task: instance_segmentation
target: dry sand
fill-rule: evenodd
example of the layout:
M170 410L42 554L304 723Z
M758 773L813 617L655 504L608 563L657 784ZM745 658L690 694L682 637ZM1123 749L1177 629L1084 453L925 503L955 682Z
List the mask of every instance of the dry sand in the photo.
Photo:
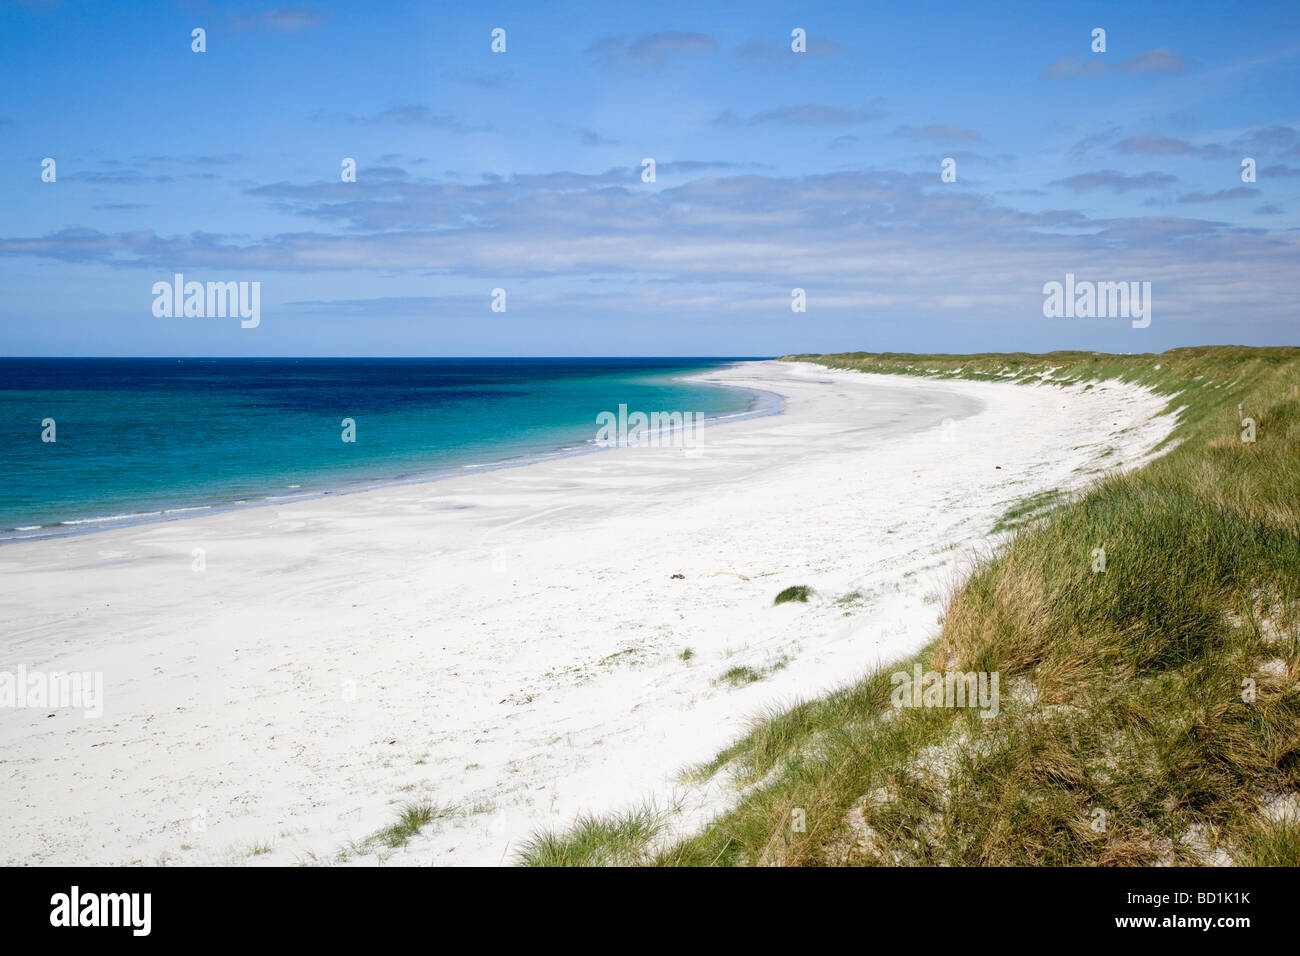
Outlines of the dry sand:
M8 864L279 864L335 862L340 851L393 822L402 803L427 801L457 808L400 849L350 855L352 864L500 864L539 828L564 828L578 813L623 810L644 800L682 802L685 822L700 822L726 803L721 784L694 791L674 783L681 768L712 757L766 708L821 694L932 640L944 601L977 554L995 544L989 528L1020 497L1047 489L1077 489L1105 470L1137 465L1173 425L1158 396L1116 383L1081 389L875 376L791 363L746 363L702 378L786 395L782 414L708 427L698 454L660 448L623 448L446 480L0 547L0 670L103 671L106 705L101 719L62 709L0 709L2 861ZM772 671L761 681L734 689L716 678L735 665ZM775 593L796 583L816 589L810 603L772 606ZM206 571L191 570L194 548L206 552Z

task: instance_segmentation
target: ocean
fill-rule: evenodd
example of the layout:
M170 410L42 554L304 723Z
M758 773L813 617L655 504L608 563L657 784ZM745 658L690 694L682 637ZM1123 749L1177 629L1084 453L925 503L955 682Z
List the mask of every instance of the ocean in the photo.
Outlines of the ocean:
M739 358L364 359L52 358L0 358L0 541L75 533L220 509L358 490L394 482L429 480L597 449L597 416L625 405L633 411L697 413L707 420L775 411L770 395L679 380L680 376L744 360ZM352 419L355 440L346 443L344 419Z

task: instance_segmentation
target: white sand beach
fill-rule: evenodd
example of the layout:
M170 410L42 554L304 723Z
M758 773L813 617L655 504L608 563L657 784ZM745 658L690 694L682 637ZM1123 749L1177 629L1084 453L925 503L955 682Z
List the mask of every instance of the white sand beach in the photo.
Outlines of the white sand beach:
M785 395L781 414L708 427L699 454L657 448L621 448L456 478L0 547L0 670L103 671L105 702L101 719L58 708L0 709L1 861L6 864L280 864L338 862L340 852L393 822L404 803L426 801L456 808L401 848L348 855L350 865L503 864L537 829L566 827L578 815L681 800L686 823L702 821L728 798L724 789L690 790L675 782L683 767L711 758L765 709L823 693L932 640L946 596L993 541L989 529L1020 498L1047 489L1079 489L1106 470L1138 465L1172 426L1161 397L1110 382L1087 389L873 376L795 363L745 363L702 378ZM764 679L735 688L716 679L735 665L768 672ZM799 583L815 589L809 604L772 605L778 591ZM206 570L191 570L195 548L205 552Z

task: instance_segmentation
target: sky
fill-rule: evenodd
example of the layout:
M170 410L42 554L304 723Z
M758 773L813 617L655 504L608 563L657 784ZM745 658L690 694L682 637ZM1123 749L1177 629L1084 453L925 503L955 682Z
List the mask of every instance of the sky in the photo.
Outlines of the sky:
M1199 344L1297 345L1300 260L1300 4L1289 2L711 3L309 3L27 2L0 5L0 355L173 356L765 355L839 351L1154 351ZM155 316L153 285L179 273L189 282L260 282L260 323L253 329L230 317ZM1044 285L1076 280L1151 283L1151 319L1046 317ZM356 160L356 182L342 181L346 158ZM1244 159L1254 159L1255 182L1242 181ZM494 289L505 290L505 311L493 311ZM792 310L793 290L803 289L805 312ZM194 52L193 30L203 29L206 51Z

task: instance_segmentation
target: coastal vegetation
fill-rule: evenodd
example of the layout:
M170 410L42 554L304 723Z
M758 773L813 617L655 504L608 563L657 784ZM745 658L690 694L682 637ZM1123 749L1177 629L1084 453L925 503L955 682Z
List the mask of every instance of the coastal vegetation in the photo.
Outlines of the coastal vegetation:
M796 585L784 589L775 596L773 603L777 605L790 602L796 602L807 603L811 589L803 585Z
M759 865L1300 865L1300 348L1200 347L1143 355L1061 352L1047 354L921 355L855 353L786 357L864 372L1019 382L1027 386L1089 388L1109 379L1138 384L1165 396L1178 423L1146 466L1105 477L1078 495L1043 495L1012 508L998 523L999 547L949 599L937 639L913 658L891 664L824 696L759 716L746 734L687 778L700 783L724 774L737 793L728 810L686 836L645 806L624 817L586 818L569 832L537 835L520 856L530 864ZM918 672L1000 675L1001 700L995 714L968 706L898 706L896 674Z

